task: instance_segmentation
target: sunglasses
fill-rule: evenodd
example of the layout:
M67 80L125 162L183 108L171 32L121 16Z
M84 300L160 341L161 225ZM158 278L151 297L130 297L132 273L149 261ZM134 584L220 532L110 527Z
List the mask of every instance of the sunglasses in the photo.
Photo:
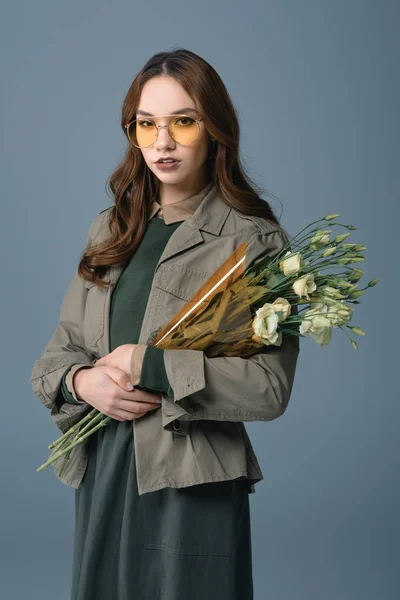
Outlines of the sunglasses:
M168 128L169 135L173 140L182 145L190 145L199 137L200 131L200 127L199 122L204 120L200 118L196 119L187 115L182 114L180 115L160 115L171 117L167 125L157 125L153 119L143 118L136 119L124 126L126 130L126 134L130 142L135 146L139 148L144 148L149 147L154 144L157 139L160 128Z

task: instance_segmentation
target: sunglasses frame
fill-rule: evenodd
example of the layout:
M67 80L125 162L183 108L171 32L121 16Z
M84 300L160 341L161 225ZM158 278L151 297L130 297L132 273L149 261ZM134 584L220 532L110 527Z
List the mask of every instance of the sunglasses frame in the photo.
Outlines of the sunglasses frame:
M145 117L142 119L138 118L134 119L124 126L126 131L126 135L128 139L131 144L138 148L148 148L152 146L158 139L159 131L162 128L168 128L168 132L171 138L177 143L184 146L187 146L193 143L198 139L200 132L200 127L199 122L204 120L201 118L194 118L193 116L182 113L177 113L179 114L160 115L150 118ZM182 144L176 140L171 134L169 127L173 117L181 117L183 116L189 118L196 122L197 122L198 132L197 137L189 144ZM130 138L128 134L128 129L131 124L139 120L150 121L154 124L157 129L156 137L153 143L146 146L139 146L133 142ZM155 118L165 117L167 116L171 117L167 125L158 125L152 120Z

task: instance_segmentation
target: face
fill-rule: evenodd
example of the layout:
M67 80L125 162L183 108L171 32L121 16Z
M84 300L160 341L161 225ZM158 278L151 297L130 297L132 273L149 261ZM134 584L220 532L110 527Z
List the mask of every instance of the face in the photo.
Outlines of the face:
M181 144L172 139L166 127L159 130L157 139L152 146L140 149L147 166L161 182L162 187L197 188L201 185L207 185L205 163L208 153L210 138L203 121L199 121L200 131L196 140L188 145ZM136 119L153 119L157 125L167 125L171 117L159 115L171 115L183 113L194 118L200 118L201 116L196 105L177 80L169 76L157 76L147 81L142 90L140 101L136 114ZM163 170L157 166L156 161L162 156L169 156L180 161L177 167L172 170Z

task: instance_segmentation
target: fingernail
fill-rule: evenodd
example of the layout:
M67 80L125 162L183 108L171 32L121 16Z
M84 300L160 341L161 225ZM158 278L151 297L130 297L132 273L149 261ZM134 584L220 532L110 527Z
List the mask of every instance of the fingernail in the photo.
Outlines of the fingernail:
M134 388L133 384L130 382L128 382L126 387L130 390L133 390Z

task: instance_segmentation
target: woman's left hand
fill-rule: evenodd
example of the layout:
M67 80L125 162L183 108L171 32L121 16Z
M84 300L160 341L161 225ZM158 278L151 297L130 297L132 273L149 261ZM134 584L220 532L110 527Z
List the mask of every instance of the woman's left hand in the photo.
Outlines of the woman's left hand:
M129 376L131 375L131 364L132 354L137 344L123 344L116 348L110 353L101 358L94 363L94 366L109 366L116 367L123 371Z

